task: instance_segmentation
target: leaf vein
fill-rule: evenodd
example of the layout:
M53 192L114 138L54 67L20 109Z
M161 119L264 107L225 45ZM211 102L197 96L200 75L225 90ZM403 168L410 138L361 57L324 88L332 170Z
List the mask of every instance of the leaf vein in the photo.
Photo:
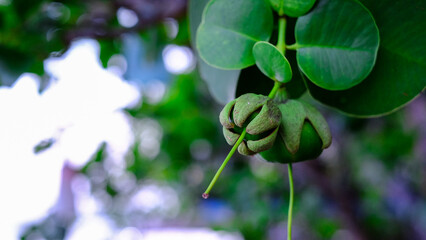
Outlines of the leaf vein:
M353 48L341 46L337 46L321 45L298 45L298 49L307 48L323 48L336 49L350 51L357 51L368 52L372 52L372 50L367 49Z
M256 39L251 36L248 35L240 32L238 32L232 29L217 25L213 25L210 27L213 27L221 29L235 34L238 35L242 36L256 42L259 41L261 41L261 39Z

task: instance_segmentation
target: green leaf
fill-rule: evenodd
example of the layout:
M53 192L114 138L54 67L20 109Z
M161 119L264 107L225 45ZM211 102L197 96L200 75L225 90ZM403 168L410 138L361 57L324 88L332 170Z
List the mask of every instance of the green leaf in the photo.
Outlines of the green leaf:
M290 81L292 77L292 73L291 68L289 63L285 57L276 47L271 44L267 42L262 41L255 44L253 48L253 54L257 67L261 70L263 74L274 80L284 83Z
M285 15L287 15L291 17L297 17L301 16L305 14L312 8L316 1L317 0L285 0L284 3L284 11Z
M230 101L234 98L238 79L240 74L240 70L224 70L215 68L211 66L206 63L199 57L198 53L195 48L196 38L196 31L201 21L202 15L203 10L208 2L208 0L190 0L188 13L190 25L190 30L191 42L194 47L193 47L196 52L198 60L198 69L201 77L207 84L210 93L215 100L219 103L224 105Z
M393 112L409 102L417 96L425 89L426 83L426 14L424 9L426 9L426 1L409 0L405 1L375 0L361 0L372 13L380 30L380 36L381 42L377 58L377 62L371 74L360 84L350 89L343 91L327 91L308 83L307 85L312 96L318 100L339 110L350 115L361 117L370 117L384 115Z
M203 13L202 20L197 32L197 38L196 40L198 51L202 59L214 67L225 69L239 69L247 67L255 63L252 52L253 45L258 41L265 41L269 40L272 30L273 23L272 12L270 8L266 2L262 0L235 0L231 1L225 0L212 0L207 5Z
M199 26L201 22L202 16L203 11L209 0L189 0L188 7L188 16L189 20L190 36L191 44L195 50L196 36L197 29Z
M270 0L270 3L274 10L275 10L280 14L278 15L282 15L284 14L291 17L297 17L301 16L305 14L311 9L315 2L315 0Z
M273 81L271 81L255 66L253 66L242 70L239 78L236 90L235 97L241 96L246 93L255 93L259 94L268 95L273 87ZM305 84L301 78L297 72L297 74L294 75L292 80L285 85L286 98L295 99L299 98L306 90Z
M301 71L314 83L320 87L330 90L342 90L350 88L358 84L368 76L374 65L379 45L379 33L374 20L369 11L362 5L358 2L353 0L321 0L316 8L307 15L299 18L296 24L295 33L296 37L297 59Z

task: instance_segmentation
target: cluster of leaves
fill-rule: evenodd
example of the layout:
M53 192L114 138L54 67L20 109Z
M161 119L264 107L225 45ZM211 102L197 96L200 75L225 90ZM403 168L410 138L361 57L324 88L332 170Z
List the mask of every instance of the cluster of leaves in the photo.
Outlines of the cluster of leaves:
M421 31L425 26L425 1L413 1L402 3L394 3L390 1L321 0L317 1L269 1L244 0L234 1L214 0L210 1L190 1L190 16L192 31L192 40L196 45L201 58L199 62L201 75L209 85L213 95L223 103L235 97L235 91L230 93L229 89L234 90L241 84L247 84L241 77L249 66L256 65L267 77L285 83L290 81L286 87L290 98L298 98L306 87L315 99L348 114L361 117L377 116L389 113L399 108L417 96L426 86L425 68L426 64L425 32ZM267 41L277 41L274 35L274 17L272 9L276 10L275 18L279 18L278 22L287 16L288 24L287 33L294 32L287 38L296 41L291 46L274 46ZM265 84L263 79L256 79L255 88L264 89L259 86ZM279 52L282 47L290 50L284 55ZM290 52L296 49L296 54Z
M426 34L417 27L425 27L426 19L424 14L425 2L409 1L409 8L389 1L350 0L286 1L280 0L258 1L254 0L242 1L209 0L211 1L190 1L190 19L193 44L198 53L200 74L207 83L212 94L220 103L225 104L236 97L236 102L246 93L259 93L267 96L272 84L268 79L281 83L285 89L287 98L298 98L307 90L317 100L349 115L360 117L374 117L388 114L400 108L420 94L426 87L425 68ZM355 238L364 239L368 234L359 229L351 229L357 232ZM342 211L348 211L348 215L354 214L346 206L342 206ZM236 140L234 135L225 134L226 139ZM414 47L408 50L402 47L407 43ZM404 32L408 27L416 30ZM275 149L286 149L282 147ZM269 156L265 159L271 160Z

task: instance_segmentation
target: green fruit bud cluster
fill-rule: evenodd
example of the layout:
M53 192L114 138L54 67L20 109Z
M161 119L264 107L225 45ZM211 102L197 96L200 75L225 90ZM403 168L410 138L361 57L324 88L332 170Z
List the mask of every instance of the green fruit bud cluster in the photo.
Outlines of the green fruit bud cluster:
M308 103L298 100L288 100L278 106L282 115L282 119L280 124L278 136L272 148L259 154L267 161L275 162L286 163L303 161L313 159L319 156L324 149L330 146L331 142L331 133L327 122L319 111Z
M228 144L234 145L244 130L247 132L243 141L238 148L239 152L244 155L252 155L258 153L267 161L283 163L297 162L317 158L321 152L331 144L331 134L328 125L326 121L319 111L309 104L299 100L288 100L278 104L266 96L249 93L243 95L227 104L220 114L220 121L223 126L223 133Z
M223 126L223 133L228 144L233 145L236 143L242 132L245 129L247 133L243 142L239 145L238 150L240 154L247 155L251 155L270 149L273 145L278 132L278 128L281 121L281 114L276 104L271 99L265 96L249 93L243 95L236 99L228 103L220 113L220 121Z

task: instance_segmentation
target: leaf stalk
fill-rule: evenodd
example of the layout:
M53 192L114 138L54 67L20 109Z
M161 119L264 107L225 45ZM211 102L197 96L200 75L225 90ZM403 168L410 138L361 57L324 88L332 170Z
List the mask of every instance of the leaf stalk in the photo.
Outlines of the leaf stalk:
M278 39L277 46L276 46L279 51L284 55L285 55L286 47L285 40L286 24L286 20L285 16L280 16L279 20L278 33Z
M293 180L292 167L292 163L289 163L288 166L288 173L290 190L289 205L288 213L287 232L287 240L291 240L292 224L292 216L294 200L294 187Z

